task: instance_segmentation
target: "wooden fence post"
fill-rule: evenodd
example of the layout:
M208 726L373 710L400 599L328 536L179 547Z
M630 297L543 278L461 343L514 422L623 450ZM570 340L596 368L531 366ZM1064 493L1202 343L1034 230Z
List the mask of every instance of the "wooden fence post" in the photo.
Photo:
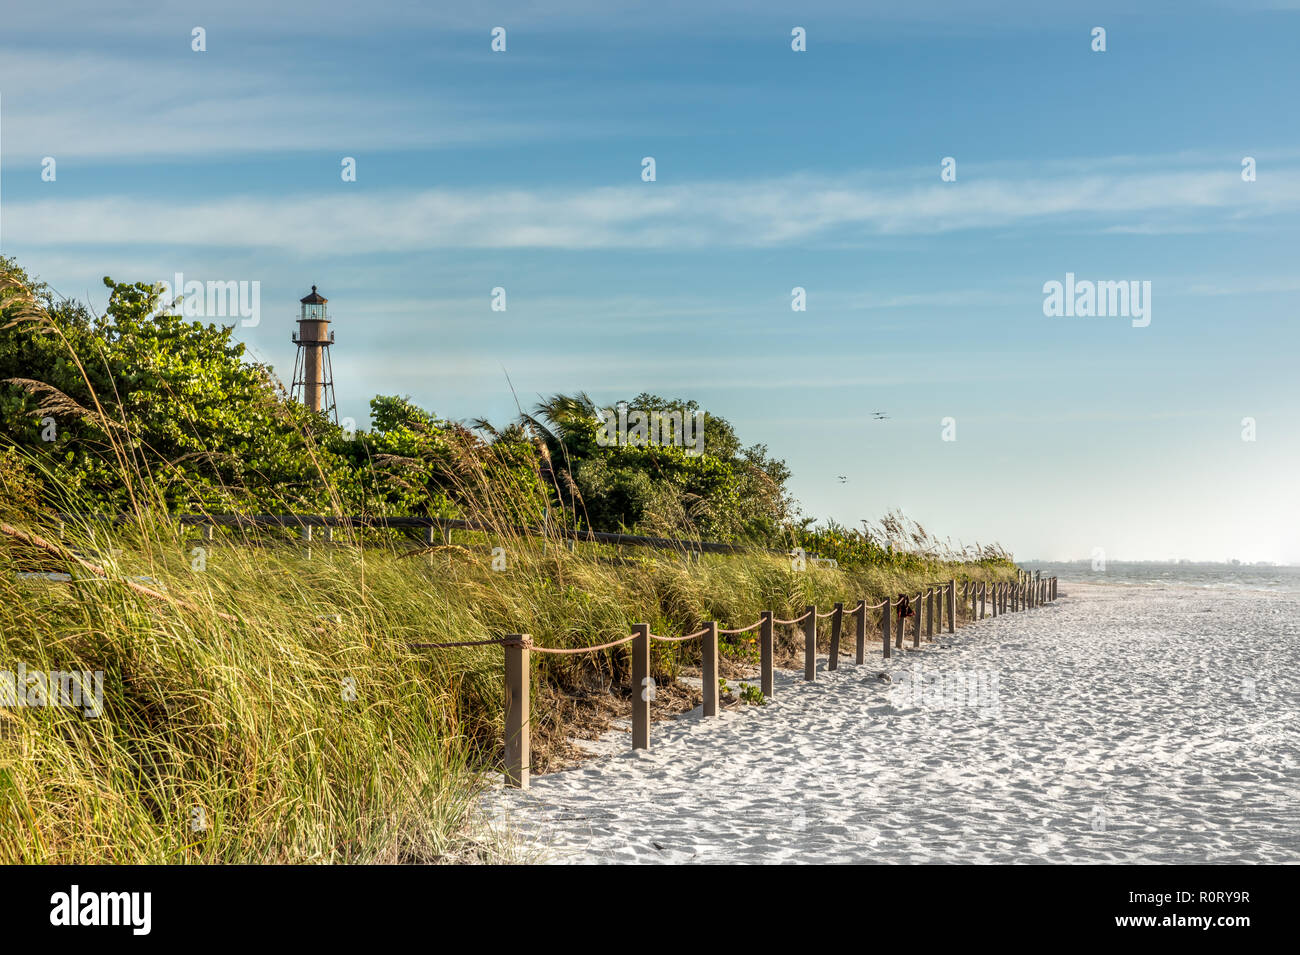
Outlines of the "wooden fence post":
M645 749L649 747L650 711L650 700L653 694L653 684L650 675L650 626L645 623L637 623L632 627L635 638L632 643L632 749Z
M530 663L530 637L525 634L511 634L504 646L505 656L505 775L507 785L523 789L529 788L530 757L530 689L529 685Z
M836 602L833 609L832 620L832 629L828 670L837 670L838 664L843 612L843 602Z
M719 693L718 652L718 626L716 622L710 622L707 626L707 632L703 638L702 650L703 692L703 715L707 717L716 716L718 711Z
M884 601L884 606L882 610L881 627L883 643L883 655L885 659L890 658L891 652L891 627L892 605L891 599L887 596Z
M805 633L805 660L804 673L806 682L815 680L816 634L817 628L816 605L811 605L806 608Z
M948 614L948 633L951 634L955 633L955 613L956 609L955 598L955 579L950 579L947 590Z
M761 688L765 697L769 699L773 697L774 691L773 659L774 653L774 640L773 611L765 610L760 612L760 646Z
M866 628L867 606L865 597L860 602L857 612L856 625L856 653L855 660L858 665L865 664Z
M926 607L927 613L926 634L927 640L932 641L935 631L935 591L933 587L928 587L926 593Z
M915 604L915 624L913 630L913 648L919 648L921 635L922 623L922 619L924 615L924 592L918 592Z
M982 582L979 589L979 619L983 620L986 615L987 590L988 590L987 582Z

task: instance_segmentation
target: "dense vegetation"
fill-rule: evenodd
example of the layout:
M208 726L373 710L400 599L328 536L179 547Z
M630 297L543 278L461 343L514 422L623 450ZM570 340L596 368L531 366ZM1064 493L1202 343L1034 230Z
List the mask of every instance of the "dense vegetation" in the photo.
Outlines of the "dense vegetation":
M938 546L894 515L875 528L813 527L787 492L789 469L762 445L744 446L727 420L699 409L698 404L640 393L625 404L643 411L703 416L703 452L665 443L601 444L601 410L587 395L557 395L503 428L480 420L470 426L442 419L399 396L376 396L370 403L371 427L350 432L290 401L268 367L247 361L230 328L172 315L153 287L104 280L111 297L102 317L33 280L11 261L0 259L0 413L6 469L25 473L39 500L50 509L181 513L270 512L401 514L487 518L533 526L570 527L749 543L782 550L797 546L849 564L880 564Z
M1013 567L1001 553L953 554L894 514L871 530L812 525L788 498L788 469L761 446L744 447L726 420L706 415L705 452L603 442L597 408L585 395L557 396L505 426L447 422L400 397L375 397L369 428L350 434L287 399L267 368L247 362L229 330L160 313L153 289L107 281L111 302L102 317L56 296L8 263L0 281L0 669L104 671L105 702L99 719L56 707L0 708L0 862L395 861L497 857L504 847L467 824L475 792L500 756L500 652L492 647L430 652L410 644L528 632L543 646L581 646L624 635L635 620L662 632L689 632L708 619L746 625L764 608L795 616L805 604L874 599L938 579L1007 579ZM395 536L352 534L306 553L287 535L271 532L199 542L168 515L217 511L418 514L473 518L492 533L459 533L445 546L420 548ZM566 738L626 710L630 689L625 651L538 660L533 730L537 770L569 756ZM628 552L584 544L575 551L513 530L521 525L634 531L746 542L783 550L798 546L840 561L836 570L765 553L690 561L673 552ZM657 708L690 702L672 678L694 662L690 645L656 645L654 672L666 688ZM725 666L743 666L755 656L751 635L724 639ZM112 530L92 518L61 524L53 512L126 512L129 522ZM629 405L680 414L700 411L694 404L639 394ZM488 561L493 545L509 555L502 567ZM143 580L159 597L128 588Z

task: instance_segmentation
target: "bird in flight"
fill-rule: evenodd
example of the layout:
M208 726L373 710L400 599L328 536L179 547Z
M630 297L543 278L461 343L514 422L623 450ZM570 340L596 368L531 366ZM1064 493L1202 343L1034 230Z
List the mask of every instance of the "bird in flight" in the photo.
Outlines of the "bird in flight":
M874 420L887 420L888 416L882 411L874 411L872 413Z
M840 483L847 483L848 479L846 475L838 475L837 477Z

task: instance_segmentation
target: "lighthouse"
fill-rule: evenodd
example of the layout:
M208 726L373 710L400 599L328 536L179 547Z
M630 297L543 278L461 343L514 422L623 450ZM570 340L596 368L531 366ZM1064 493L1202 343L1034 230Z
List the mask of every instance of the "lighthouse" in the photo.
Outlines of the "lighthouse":
M319 293L313 284L310 294L302 298L298 329L291 337L297 347L292 384L292 396L301 400L304 405L314 412L331 414L337 424L337 410L329 348L334 343L334 334L329 328L330 322L327 311L327 299Z

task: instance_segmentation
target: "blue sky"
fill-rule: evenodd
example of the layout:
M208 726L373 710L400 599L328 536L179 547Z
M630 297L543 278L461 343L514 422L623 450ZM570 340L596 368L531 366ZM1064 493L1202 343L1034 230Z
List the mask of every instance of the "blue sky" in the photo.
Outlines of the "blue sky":
M1296 52L1300 4L766 3L319 5L150 3L129 14L75 1L6 12L0 47L3 146L0 249L65 293L104 306L102 278L260 281L261 323L237 334L287 378L297 300L315 283L330 300L337 338L334 366L341 413L362 421L374 393L402 393L446 418L511 419L518 399L583 389L604 404L645 391L698 400L790 464L805 512L854 524L896 506L953 542L1000 542L1024 558L1183 558L1300 561L1300 434L1295 370L1300 137ZM1079 279L1151 281L1151 324L1043 315L1043 283ZM957 182L940 182L941 158L957 159ZM792 287L807 288L808 311L791 312ZM494 26L507 29L507 52L489 50ZM792 27L807 29L807 52L790 50ZM642 157L656 157L657 182L641 181ZM341 181L342 157L357 159L357 182ZM496 286L507 289L507 312L489 309ZM207 52L191 51L193 27L205 27ZM1093 27L1106 28L1107 52L1091 50ZM1256 158L1257 181L1242 182L1244 156ZM57 180L41 181L43 157L57 160ZM1256 441L1241 440L1244 417L1256 419ZM941 440L945 417L956 419L956 441Z

